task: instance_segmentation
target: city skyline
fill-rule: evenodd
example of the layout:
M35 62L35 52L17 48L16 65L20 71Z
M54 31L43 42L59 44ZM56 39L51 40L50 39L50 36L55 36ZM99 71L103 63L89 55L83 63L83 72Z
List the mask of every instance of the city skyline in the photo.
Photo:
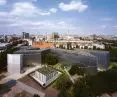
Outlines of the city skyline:
M117 34L117 22L116 24L117 18L116 20L117 14L116 6L117 4L117 0L91 0L48 0L50 1L44 0L0 0L0 30L1 28L0 34L11 34L15 33L15 34L23 32L28 32L32 34L37 34L42 33L40 34L46 33L50 34L52 32L60 32L60 34L67 34L69 31L69 34L88 35L91 34L96 34L113 35Z

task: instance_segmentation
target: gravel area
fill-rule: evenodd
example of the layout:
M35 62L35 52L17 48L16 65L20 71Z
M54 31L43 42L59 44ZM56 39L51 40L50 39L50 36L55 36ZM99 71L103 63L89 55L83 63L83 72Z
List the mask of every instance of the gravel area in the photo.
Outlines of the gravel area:
M34 80L29 76L25 76L24 78L19 79L19 81L31 87L36 89L37 90L41 91L41 92L45 93L45 97L57 97L57 96L59 92L59 91L52 87L53 86L48 86L48 87L44 89L41 85Z

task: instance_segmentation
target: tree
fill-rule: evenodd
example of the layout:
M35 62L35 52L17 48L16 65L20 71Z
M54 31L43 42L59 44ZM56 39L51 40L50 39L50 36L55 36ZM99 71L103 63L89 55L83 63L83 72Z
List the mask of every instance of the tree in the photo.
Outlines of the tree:
M117 63L116 62L112 62L111 64L110 62L109 69L117 69Z
M68 97L68 92L66 91L67 90L62 88L59 93L58 96L59 97Z
M71 75L77 74L80 75L84 75L84 69L82 68L80 68L80 66L76 64L77 65L72 65L71 70L70 68L69 72Z
M96 50L96 46L93 46L93 50Z
M79 48L78 44L77 46L76 44L76 48Z
M69 89L71 87L72 83L68 77L69 76L64 75L66 74L61 74L63 75L59 75L61 76L56 80L55 85L56 88L61 90L62 89Z
M40 97L40 96L36 94L35 93L33 97Z
M88 46L85 46L84 49L88 49Z
M52 33L52 37L55 41L56 40L60 37L59 36L57 32L53 32L55 33Z
M74 94L74 97L93 97L97 97L93 95L95 94L92 93L90 88L88 84L87 83L86 79L84 78L83 78L79 80L75 83L73 90Z
M46 55L45 58L45 63L49 65L54 65L58 63L58 59L57 56L53 55L55 54L50 53Z
M73 90L75 96L73 97L96 97L103 94L104 93L112 93L117 91L117 70L115 69L111 69L109 70L104 72L100 72L96 75L92 76L85 76L85 77L78 80L75 84Z
M71 89L72 83L70 79L69 79L67 75L63 74L61 75L60 76L57 80L56 79L55 86L58 90L59 88L60 93L59 91L58 97L72 97L70 96L71 94L69 92L70 87Z
M67 44L67 49L70 50L72 49L71 44L69 41Z
M63 45L60 45L59 48L63 49L64 48Z

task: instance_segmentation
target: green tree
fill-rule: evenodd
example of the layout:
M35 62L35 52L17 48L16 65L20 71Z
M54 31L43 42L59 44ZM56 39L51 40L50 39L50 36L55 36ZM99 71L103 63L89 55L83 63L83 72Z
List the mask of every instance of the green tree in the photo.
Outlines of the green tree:
M69 72L71 75L77 74L80 75L84 75L84 69L82 68L80 68L80 66L76 64L77 65L72 65L71 70L70 68Z
M95 96L94 95L91 91L90 87L87 82L87 79L85 78L83 78L79 80L75 83L73 91L74 93L74 97L97 97Z
M68 97L68 91L67 93L66 89L62 89L64 88L60 89L60 91L58 95L58 97Z
M49 65L54 65L58 63L58 59L57 56L51 53L50 53L46 55L45 58L45 63Z
M56 79L55 86L56 88L60 90L63 89L69 89L71 87L72 83L68 77L67 75L63 74L61 75L60 76L57 80Z
M96 50L96 46L93 46L93 50Z
M88 49L88 46L85 46L84 49Z

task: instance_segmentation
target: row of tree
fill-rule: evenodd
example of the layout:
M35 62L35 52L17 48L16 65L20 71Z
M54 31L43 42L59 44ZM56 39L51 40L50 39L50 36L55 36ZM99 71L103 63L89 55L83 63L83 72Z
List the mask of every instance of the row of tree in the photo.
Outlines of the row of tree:
M94 76L87 76L79 80L75 83L73 91L74 95L74 97L96 97L103 94L104 93L109 93L109 94L117 91L117 69L113 69L103 72L101 72Z
M72 65L71 69L69 71L70 74L73 75L77 74L80 75L84 75L84 73L85 73L83 68L81 68L77 63L76 65Z

